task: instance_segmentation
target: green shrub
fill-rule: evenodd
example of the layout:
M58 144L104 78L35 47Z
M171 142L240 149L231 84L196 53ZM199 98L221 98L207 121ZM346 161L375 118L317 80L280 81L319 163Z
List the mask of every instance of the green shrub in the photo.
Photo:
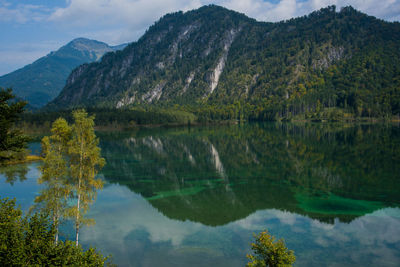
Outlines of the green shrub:
M296 259L292 250L288 250L285 245L283 238L275 242L275 237L269 234L267 230L266 230L255 236L256 240L251 245L252 250L255 255L246 255L252 261L247 264L248 267L287 267L292 266Z
M46 214L37 213L31 216L23 216L22 212L19 208L15 208L16 199L10 200L7 198L0 200L0 266L103 266L107 263L108 257L105 257L92 248L85 251L80 246L76 247L74 243L70 241L62 242L62 241L55 243L54 238L54 227Z

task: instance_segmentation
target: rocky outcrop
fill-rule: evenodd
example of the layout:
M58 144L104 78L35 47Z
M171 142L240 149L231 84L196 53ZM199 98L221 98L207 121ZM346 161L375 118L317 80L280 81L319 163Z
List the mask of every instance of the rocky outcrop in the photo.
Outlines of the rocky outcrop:
M327 48L323 50L323 57L319 59L315 60L314 64L313 65L314 69L319 69L321 70L326 69L332 65L333 64L339 61L345 57L345 51L344 47L327 47Z
M228 56L229 50L237 34L240 30L231 29L226 35L227 35L224 41L224 46L223 53L219 60L217 65L213 71L210 76L210 89L209 94L212 94L215 89L217 88L220 77L224 69L226 61Z
M122 51L115 53L108 53L98 62L82 66L73 71L60 95L52 104L52 108L65 108L77 106L125 107L131 105L177 104L184 105L197 105L201 103L221 103L229 105L236 101L256 104L263 103L281 103L305 97L312 99L308 93L316 93L316 85L319 90L324 90L324 72L333 65L343 68L357 56L362 58L372 51L383 54L387 47L396 56L399 52L400 27L393 23L382 22L356 11L336 12L335 8L327 8L303 17L277 23L268 23L258 22L239 13L220 7L211 5L183 13L179 12L166 15L148 29L138 41L130 44ZM368 20L368 24L357 22ZM396 64L395 60L389 64Z

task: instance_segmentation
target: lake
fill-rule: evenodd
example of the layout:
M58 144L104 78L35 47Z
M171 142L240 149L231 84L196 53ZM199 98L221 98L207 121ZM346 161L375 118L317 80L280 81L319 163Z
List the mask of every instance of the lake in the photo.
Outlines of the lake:
M128 132L98 132L103 155L107 163L99 176L106 181L104 189L98 193L97 200L92 206L88 216L96 220L96 225L82 228L80 240L84 247L96 246L103 254L113 254L113 262L121 266L244 266L247 262L246 253L250 253L250 244L253 240L253 234L268 229L275 237L284 239L288 248L294 250L296 257L296 266L400 266L400 129L399 125L301 124L256 123L237 125L140 129ZM38 170L39 162L0 169L0 197L15 197L23 209L27 210L40 189L36 182L40 174ZM72 225L67 222L62 228L63 235L72 237ZM32 143L31 148L38 152L38 143Z

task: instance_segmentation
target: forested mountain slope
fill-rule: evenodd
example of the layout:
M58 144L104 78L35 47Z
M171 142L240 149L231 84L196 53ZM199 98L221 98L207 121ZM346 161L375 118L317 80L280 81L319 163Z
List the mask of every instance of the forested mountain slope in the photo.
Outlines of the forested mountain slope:
M212 5L184 13L180 12L166 15L157 22L136 42L132 43L122 51L105 55L100 62L82 65L74 70L67 80L67 84L59 96L47 108L71 108L79 106L110 108L122 108L134 106L172 106L177 104L197 110L201 109L229 118L240 116L256 119L272 119L295 116L299 114L320 114L325 111L335 111L334 116L348 112L358 116L386 116L400 113L400 24L386 22L359 12L351 7L344 8L339 11L333 6L314 12L307 16L276 23L258 22L239 13Z
M19 97L28 101L32 107L41 107L57 96L65 85L66 80L73 69L82 64L99 60L105 53L121 49L127 45L112 47L102 42L81 38L77 38L72 41L58 50L49 54L22 68L0 77L0 86L5 87L12 87L15 94Z

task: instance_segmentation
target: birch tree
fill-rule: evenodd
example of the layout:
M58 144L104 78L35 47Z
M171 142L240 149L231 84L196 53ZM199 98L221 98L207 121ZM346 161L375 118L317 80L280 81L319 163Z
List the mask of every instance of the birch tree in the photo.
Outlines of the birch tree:
M73 187L74 195L76 198L76 205L70 209L70 216L74 218L75 222L76 240L76 247L79 243L79 232L81 224L90 224L94 222L87 219L83 216L88 212L90 204L95 200L97 190L103 187L103 183L101 179L96 179L97 172L104 166L105 161L101 156L99 146L98 148L99 141L94 132L94 116L88 116L87 112L83 110L78 110L73 112L74 123L72 127L72 137L68 144L68 152L70 163L70 183Z
M51 131L52 135L49 137L47 136L42 139L42 152L44 156L43 164L40 168L42 174L38 181L41 184L45 184L46 186L35 199L35 203L37 203L34 208L40 207L44 211L49 213L53 220L53 225L55 229L55 243L57 244L58 240L60 220L64 217L67 207L67 202L72 188L68 184L68 170L67 145L71 135L71 128L65 119L59 118L53 123Z

